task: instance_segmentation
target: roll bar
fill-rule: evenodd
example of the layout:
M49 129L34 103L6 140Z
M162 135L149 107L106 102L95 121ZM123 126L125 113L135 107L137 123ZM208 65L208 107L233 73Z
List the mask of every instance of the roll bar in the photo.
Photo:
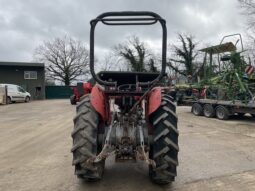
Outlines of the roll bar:
M161 80L161 79L165 74L166 66L166 62L167 40L167 32L166 23L164 19L160 16L157 14L153 12L139 11L126 11L122 12L107 12L99 15L97 18L90 21L91 28L90 31L90 69L92 76L99 84L104 85L112 86L117 84L117 82L110 82L101 80L96 74L94 68L94 46L95 32L95 28L98 22L101 22L106 25L114 25L112 26L121 25L152 25L158 22L161 24L162 28L162 66L161 71L158 77L152 81L148 82L140 82L140 85L149 85L154 83L157 81Z
M237 42L235 43L235 47L239 40L240 40L242 50L240 51L243 51L244 50L243 45L242 37L240 33L235 33L237 34L232 34L224 36L220 42L221 45L225 39L229 37L236 36L240 37L239 38Z
M230 37L236 36L240 37L239 38L234 45L236 48L237 50L237 47L236 46L240 39L241 47L241 52L243 52L244 51L242 37L240 33L234 33L236 34L232 34L224 36L223 37L220 42L220 46L224 41L224 40ZM218 59L219 67L219 71L221 71L220 64L221 62L220 55L218 52Z

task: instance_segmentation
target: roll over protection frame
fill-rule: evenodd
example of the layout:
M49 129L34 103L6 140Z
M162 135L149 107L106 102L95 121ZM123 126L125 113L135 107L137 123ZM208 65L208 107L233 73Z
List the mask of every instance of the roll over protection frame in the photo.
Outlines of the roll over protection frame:
M92 76L99 84L109 86L114 86L118 83L116 82L110 82L102 80L96 75L94 68L94 46L95 32L95 28L98 22L101 22L106 25L114 25L112 26L121 25L152 25L157 23L158 22L161 24L162 28L162 64L161 71L158 77L152 81L146 82L139 82L139 85L149 85L154 84L162 79L162 78L165 74L166 67L166 63L167 41L167 32L166 23L164 19L160 16L157 14L153 12L142 11L125 11L123 12L107 12L99 15L97 18L90 21L91 28L90 33L90 69Z

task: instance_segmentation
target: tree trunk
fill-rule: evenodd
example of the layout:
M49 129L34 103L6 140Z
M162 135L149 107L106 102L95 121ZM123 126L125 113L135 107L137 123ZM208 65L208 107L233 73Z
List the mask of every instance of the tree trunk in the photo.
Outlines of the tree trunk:
M70 85L70 79L67 75L64 80L65 85L68 86Z

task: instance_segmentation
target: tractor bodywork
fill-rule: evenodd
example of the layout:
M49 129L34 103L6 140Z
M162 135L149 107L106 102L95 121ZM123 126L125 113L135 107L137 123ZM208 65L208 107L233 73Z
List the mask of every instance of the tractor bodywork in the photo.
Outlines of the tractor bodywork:
M109 140L103 140L108 146L103 150L101 152L95 160L102 160L102 158L107 157L110 153L114 151L116 156L116 161L127 161L131 160L136 161L138 155L151 165L153 164L146 155L144 151L149 149L149 136L151 136L153 132L153 125L150 120L150 115L158 109L161 104L161 95L162 87L155 87L151 89L139 87L138 83L125 84L125 82L121 84L119 82L117 86L107 86L95 85L92 90L90 96L91 105L100 116L101 122L104 129L99 132L105 137L109 137ZM156 73L147 74L149 73L111 72L105 73L112 78L111 79L117 78L132 82L132 77L134 79L138 78L142 79L143 77L152 80L160 74ZM128 74L128 79L122 78L122 77ZM141 139L148 141L141 143ZM145 94L147 95L142 98Z
M149 12L110 12L99 15L96 19L91 21L90 45L90 68L93 79L96 81L96 85L92 88L91 93L86 95L81 98L81 102L77 105L77 114L74 120L74 130L72 134L74 144L72 150L74 158L75 172L78 177L88 180L97 180L102 178L105 158L114 153L116 162L143 160L149 165L149 175L154 182L161 184L169 183L175 179L178 162L177 156L179 151L178 142L178 137L176 109L171 97L164 92L164 88L160 86L162 80L165 74L166 62L166 31L165 20L155 13ZM107 71L96 74L94 70L94 35L95 27L98 22L108 25L150 25L159 22L162 27L162 63L161 72L157 73L135 72L125 72Z
M116 78L116 80L119 79L118 83L118 87L103 87L99 85L95 85L92 89L91 94L91 104L94 108L100 115L105 122L110 122L110 100L113 101L115 105L117 105L122 113L127 113L141 97L146 92L146 97L142 100L146 102L146 108L142 108L145 110L145 116L147 117L155 111L160 106L161 100L161 95L162 87L155 87L148 92L148 88L143 88L139 86L140 82L136 82L131 79L143 78L147 80L152 80L160 74L158 73L148 73L136 72L138 73L132 72L102 72L97 75L104 76L104 81L108 76L112 79ZM141 102L137 107L141 106ZM124 78L126 74L127 78ZM129 82L127 83L123 81Z
M92 89L92 85L90 83L86 82L78 82L77 85L78 86L72 87L73 93L74 94L70 96L70 102L72 105L76 105L76 103L80 101L80 99L82 96L90 93Z

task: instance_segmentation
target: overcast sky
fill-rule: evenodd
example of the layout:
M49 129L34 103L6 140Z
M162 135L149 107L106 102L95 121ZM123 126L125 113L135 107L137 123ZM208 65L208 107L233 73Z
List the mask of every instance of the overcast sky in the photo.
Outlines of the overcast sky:
M90 28L89 21L103 12L112 11L152 11L157 13L167 20L168 36L168 41L172 43L175 41L177 32L192 33L201 44L217 44L223 35L234 33L244 33L245 29L245 20L241 15L237 0L138 0L95 0L91 1L85 0L45 0L41 1L29 0L0 0L0 61L32 61L34 49L44 41L50 40L56 37L60 37L66 35L79 39L89 44L89 32ZM158 26L146 28L142 27L135 28L123 27L107 27L100 25L96 30L96 44L99 57L115 44L122 41L126 37L135 34L145 40L153 47L157 48L159 44L161 35Z

